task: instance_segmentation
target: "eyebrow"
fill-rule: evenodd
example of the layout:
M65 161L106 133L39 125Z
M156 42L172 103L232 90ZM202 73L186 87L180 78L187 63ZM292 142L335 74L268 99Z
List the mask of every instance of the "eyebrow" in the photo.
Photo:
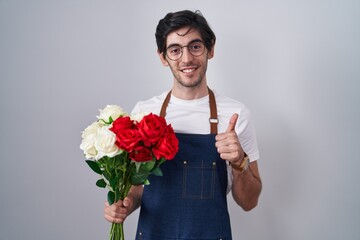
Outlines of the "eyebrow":
M186 45L183 46L187 46L193 43L198 42L204 42L202 40L197 38L198 39L195 39L191 41ZM174 43L172 44L171 44L165 48L167 49L174 46L182 46L180 44Z

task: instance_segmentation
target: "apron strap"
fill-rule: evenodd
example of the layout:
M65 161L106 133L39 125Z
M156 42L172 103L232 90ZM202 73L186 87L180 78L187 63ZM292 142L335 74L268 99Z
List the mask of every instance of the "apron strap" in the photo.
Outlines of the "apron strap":
M167 107L171 97L171 92L170 90L166 97L162 105L160 113L160 117L161 117L165 118L166 112Z
M210 125L210 130L211 134L217 134L217 127L219 120L218 122L217 113L217 109L215 97L213 91L209 88L208 87L209 95L210 115L209 121ZM162 105L160 113L160 117L164 117L165 119L166 111L167 107L171 97L171 91L169 91Z
M217 134L218 130L217 132L218 121L219 123L217 116L217 109L215 97L213 91L209 88L208 87L209 92L209 96L210 112L210 116L209 120L210 124L210 129L212 134Z

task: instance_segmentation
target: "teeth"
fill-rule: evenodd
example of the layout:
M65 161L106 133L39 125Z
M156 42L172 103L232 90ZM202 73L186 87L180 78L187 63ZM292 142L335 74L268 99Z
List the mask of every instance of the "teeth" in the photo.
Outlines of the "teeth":
M196 69L186 69L182 70L184 73L189 73L194 71Z

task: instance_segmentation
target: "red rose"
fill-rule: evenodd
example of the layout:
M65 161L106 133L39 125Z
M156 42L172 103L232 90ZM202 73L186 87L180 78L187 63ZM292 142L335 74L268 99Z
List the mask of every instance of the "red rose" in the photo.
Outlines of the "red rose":
M119 132L123 131L125 129L133 129L135 127L134 122L129 118L131 117L128 116L124 117L120 117L115 120L112 124L112 127L109 129L116 134Z
M166 123L165 119L154 114L151 113L145 116L144 116L142 120L137 124L137 126L143 138L143 143L144 141L145 146L150 146L156 144L159 140L166 127Z
M135 123L131 120L129 116L125 116L127 117L120 117L115 120L110 130L114 132L116 136L116 143L115 143L119 148L129 152L133 151L136 146L138 146L138 145L141 140L141 136L139 132L135 127Z
M152 149L155 156L158 160L162 158L163 157L168 160L169 160L173 159L178 151L178 140L170 124L166 128L162 137L153 149Z
M144 162L152 160L152 152L147 148L143 146L138 146L131 152L129 157L134 161L139 162Z
M116 133L116 141L115 143L119 148L124 150L128 152L132 152L139 144L142 139L142 137L138 130L136 129L125 129L122 131L120 131Z

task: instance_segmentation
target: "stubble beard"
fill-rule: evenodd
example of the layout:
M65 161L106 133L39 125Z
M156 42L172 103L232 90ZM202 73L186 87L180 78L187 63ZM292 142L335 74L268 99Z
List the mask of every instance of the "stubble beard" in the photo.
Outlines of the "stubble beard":
M203 64L203 68L201 72L199 74L195 81L187 82L184 80L182 78L178 72L170 65L170 68L176 81L182 86L186 88L197 88L203 82L207 68L207 63Z

